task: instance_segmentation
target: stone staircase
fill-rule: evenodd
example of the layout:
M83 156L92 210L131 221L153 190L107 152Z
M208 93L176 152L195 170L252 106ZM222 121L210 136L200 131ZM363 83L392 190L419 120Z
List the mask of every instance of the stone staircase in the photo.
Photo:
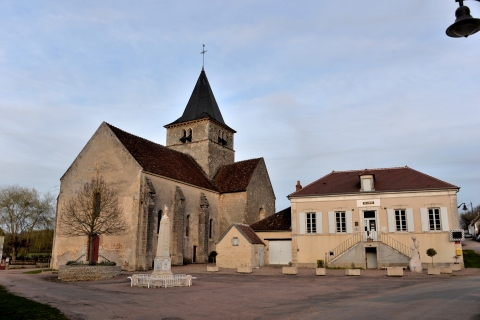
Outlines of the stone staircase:
M330 251L325 254L325 260L326 266L333 262L341 256L350 249L356 246L361 243L367 242L369 241L365 241L366 237L365 238L364 232L358 232L352 236ZM397 240L389 236L385 233L378 231L375 238L375 242L379 242L389 247L396 252L405 256L410 259L412 255L410 248Z

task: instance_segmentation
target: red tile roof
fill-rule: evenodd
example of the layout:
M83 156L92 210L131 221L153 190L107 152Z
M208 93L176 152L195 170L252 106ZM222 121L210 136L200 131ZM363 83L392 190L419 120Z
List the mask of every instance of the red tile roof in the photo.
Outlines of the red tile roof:
M200 187L222 193L245 191L252 177L254 171L262 158L247 160L238 162L221 167L213 180L208 179L203 170L191 156L178 151L173 150L161 145L126 132L110 124L105 123L145 171Z
M374 192L391 191L416 190L437 189L460 189L458 187L420 172L408 167L400 167L398 168L393 168L375 169L333 172L306 186L302 189L289 195L291 197L314 195L353 193L360 193L360 181L359 174L366 172L375 175Z
M245 237L251 244L260 244L265 245L263 241L259 238L251 227L245 224L242 224L236 223L235 226Z
M245 224L239 223L233 223L223 234L219 239L217 242L217 244L221 242L225 236L229 233L230 230L234 227L252 244L260 244L265 245L263 241L258 237L251 227Z
M107 123L106 124L145 171L162 176L183 182L203 188L218 191L213 182L208 179L201 168L191 156L168 148L164 146L126 132Z
M255 170L262 159L261 157L257 159L252 159L238 162L228 165L221 167L214 178L214 181L219 191L223 193L230 192L236 192L245 191L248 185Z
M259 221L249 226L254 230L257 231L291 231L291 206L285 209Z

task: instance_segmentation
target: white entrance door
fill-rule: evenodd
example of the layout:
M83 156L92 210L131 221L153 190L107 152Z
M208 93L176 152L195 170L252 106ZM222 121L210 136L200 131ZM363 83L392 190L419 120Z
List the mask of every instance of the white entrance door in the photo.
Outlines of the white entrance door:
M269 241L269 264L287 264L292 261L292 240L279 240L277 241Z
M364 218L364 241L377 241L378 236L377 235L377 225L376 212L374 211L365 211L363 212Z

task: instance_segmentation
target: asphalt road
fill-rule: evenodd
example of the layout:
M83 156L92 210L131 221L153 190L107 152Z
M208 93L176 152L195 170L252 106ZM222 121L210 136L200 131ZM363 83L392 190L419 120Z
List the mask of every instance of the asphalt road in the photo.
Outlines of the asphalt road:
M343 270L328 270L326 277L314 277L312 270L304 270L297 276L280 275L278 269L263 269L249 275L237 274L233 272L204 273L205 265L173 268L175 273L188 273L197 277L192 287L161 289L131 288L125 274L110 280L91 282L61 283L51 274L27 275L15 270L0 272L0 283L13 292L41 302L50 304L58 308L72 319L480 319L480 272L476 269L469 273L437 276L419 275L408 275L402 278L390 278L385 276L385 270L366 271L359 277L346 277Z

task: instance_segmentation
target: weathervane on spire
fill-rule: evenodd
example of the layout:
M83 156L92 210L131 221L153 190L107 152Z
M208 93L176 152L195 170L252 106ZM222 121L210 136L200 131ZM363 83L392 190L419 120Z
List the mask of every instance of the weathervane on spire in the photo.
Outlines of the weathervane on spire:
M200 54L204 55L203 56L202 71L204 68L204 60L205 54L207 51L205 50L205 46L203 43L203 50Z

